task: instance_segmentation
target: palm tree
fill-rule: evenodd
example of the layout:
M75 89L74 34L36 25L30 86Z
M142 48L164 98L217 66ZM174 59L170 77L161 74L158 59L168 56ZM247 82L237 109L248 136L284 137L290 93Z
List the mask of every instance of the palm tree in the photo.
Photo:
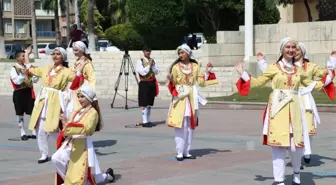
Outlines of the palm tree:
M88 33L89 37L88 35L89 41L89 50L91 51L95 51L96 46L95 42L94 25L94 0L88 0Z
M60 45L61 43L61 37L60 26L58 10L59 6L58 0L42 0L42 9L48 12L54 12L55 23L56 37L56 45ZM61 1L63 0L59 0Z
M3 2L4 1L0 0L0 59L2 58L6 58L5 49L5 40L4 36L3 21Z
M319 20L324 21L332 20L336 20L336 1L334 0L319 0L317 5L316 7L319 11Z
M117 24L121 24L127 22L126 5L126 0L109 0L109 3L108 8L110 12L112 12L111 16L111 20L113 25Z
M33 49L34 57L37 58L38 58L37 40L36 33L36 19L35 4L35 0L32 0L30 6L31 4L31 25L32 33L33 45Z

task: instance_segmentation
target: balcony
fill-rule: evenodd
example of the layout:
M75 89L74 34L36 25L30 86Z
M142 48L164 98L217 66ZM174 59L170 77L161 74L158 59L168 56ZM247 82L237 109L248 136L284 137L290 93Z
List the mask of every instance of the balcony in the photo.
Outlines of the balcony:
M56 38L56 32L54 31L37 31L37 37L52 38Z

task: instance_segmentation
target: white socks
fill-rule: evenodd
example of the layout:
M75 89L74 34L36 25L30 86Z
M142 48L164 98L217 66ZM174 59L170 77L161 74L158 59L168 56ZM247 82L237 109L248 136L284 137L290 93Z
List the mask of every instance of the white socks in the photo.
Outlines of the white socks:
M293 182L300 184L300 173L294 173L293 176Z
M22 116L17 116L18 127L20 128L21 136L27 135L26 134L24 128L24 117Z
M151 110L151 106L146 106L148 107L142 107L142 116L143 122L141 123L145 124L149 122L151 122L150 119Z
M150 118L151 110L151 106L147 106L146 109L147 107L147 121L150 122L151 122Z
M147 107L142 107L142 119L143 119L142 123L144 124L148 123L147 117L148 111Z

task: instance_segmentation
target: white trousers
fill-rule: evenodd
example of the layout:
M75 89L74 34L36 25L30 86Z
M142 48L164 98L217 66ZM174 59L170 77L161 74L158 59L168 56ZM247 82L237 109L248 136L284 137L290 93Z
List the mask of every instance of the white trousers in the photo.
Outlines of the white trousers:
M46 121L45 118L39 118L38 121L36 128L37 138L38 145L40 152L42 156L41 159L44 159L48 157L49 148L48 145L48 140L49 136L52 136L55 140L55 142L58 136L58 132L48 133L44 131L45 121Z
M281 182L285 180L285 168L286 164L285 163L286 151L288 150L290 154L292 166L294 174L294 180L298 183L299 183L300 179L295 179L295 178L299 178L300 167L301 165L301 160L303 149L304 148L298 148L296 147L294 152L292 146L296 146L294 144L293 138L291 138L291 146L290 148L282 147L272 147L273 170L274 180L277 182ZM299 174L298 175L295 175L295 174Z
M311 146L312 146L313 136L309 136ZM304 155L305 158L309 159L310 157L310 155Z
M191 155L189 153L191 147L193 134L194 129L191 129L191 125L190 118L189 116L185 116L183 120L182 127L183 128L175 128L175 136L176 148L177 156L179 157Z
M71 151L71 147L69 146L67 146L63 148L62 147L60 148L52 155L51 160L56 169L56 172L60 175L63 180L65 180L67 170L70 158ZM101 174L94 175L95 182L98 184L101 183L105 182L107 176L105 173L101 173ZM92 184L88 181L87 180L87 185L91 185Z

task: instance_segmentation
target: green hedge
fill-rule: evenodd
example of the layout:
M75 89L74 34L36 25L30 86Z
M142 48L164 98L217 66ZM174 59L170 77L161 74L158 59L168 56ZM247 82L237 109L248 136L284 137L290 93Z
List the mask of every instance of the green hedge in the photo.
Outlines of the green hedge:
M123 50L127 49L132 50L141 50L144 44L143 38L138 33L132 26L132 25L128 23L126 24L120 24L113 26L109 28L105 31L105 35L108 40L112 42L112 44Z

